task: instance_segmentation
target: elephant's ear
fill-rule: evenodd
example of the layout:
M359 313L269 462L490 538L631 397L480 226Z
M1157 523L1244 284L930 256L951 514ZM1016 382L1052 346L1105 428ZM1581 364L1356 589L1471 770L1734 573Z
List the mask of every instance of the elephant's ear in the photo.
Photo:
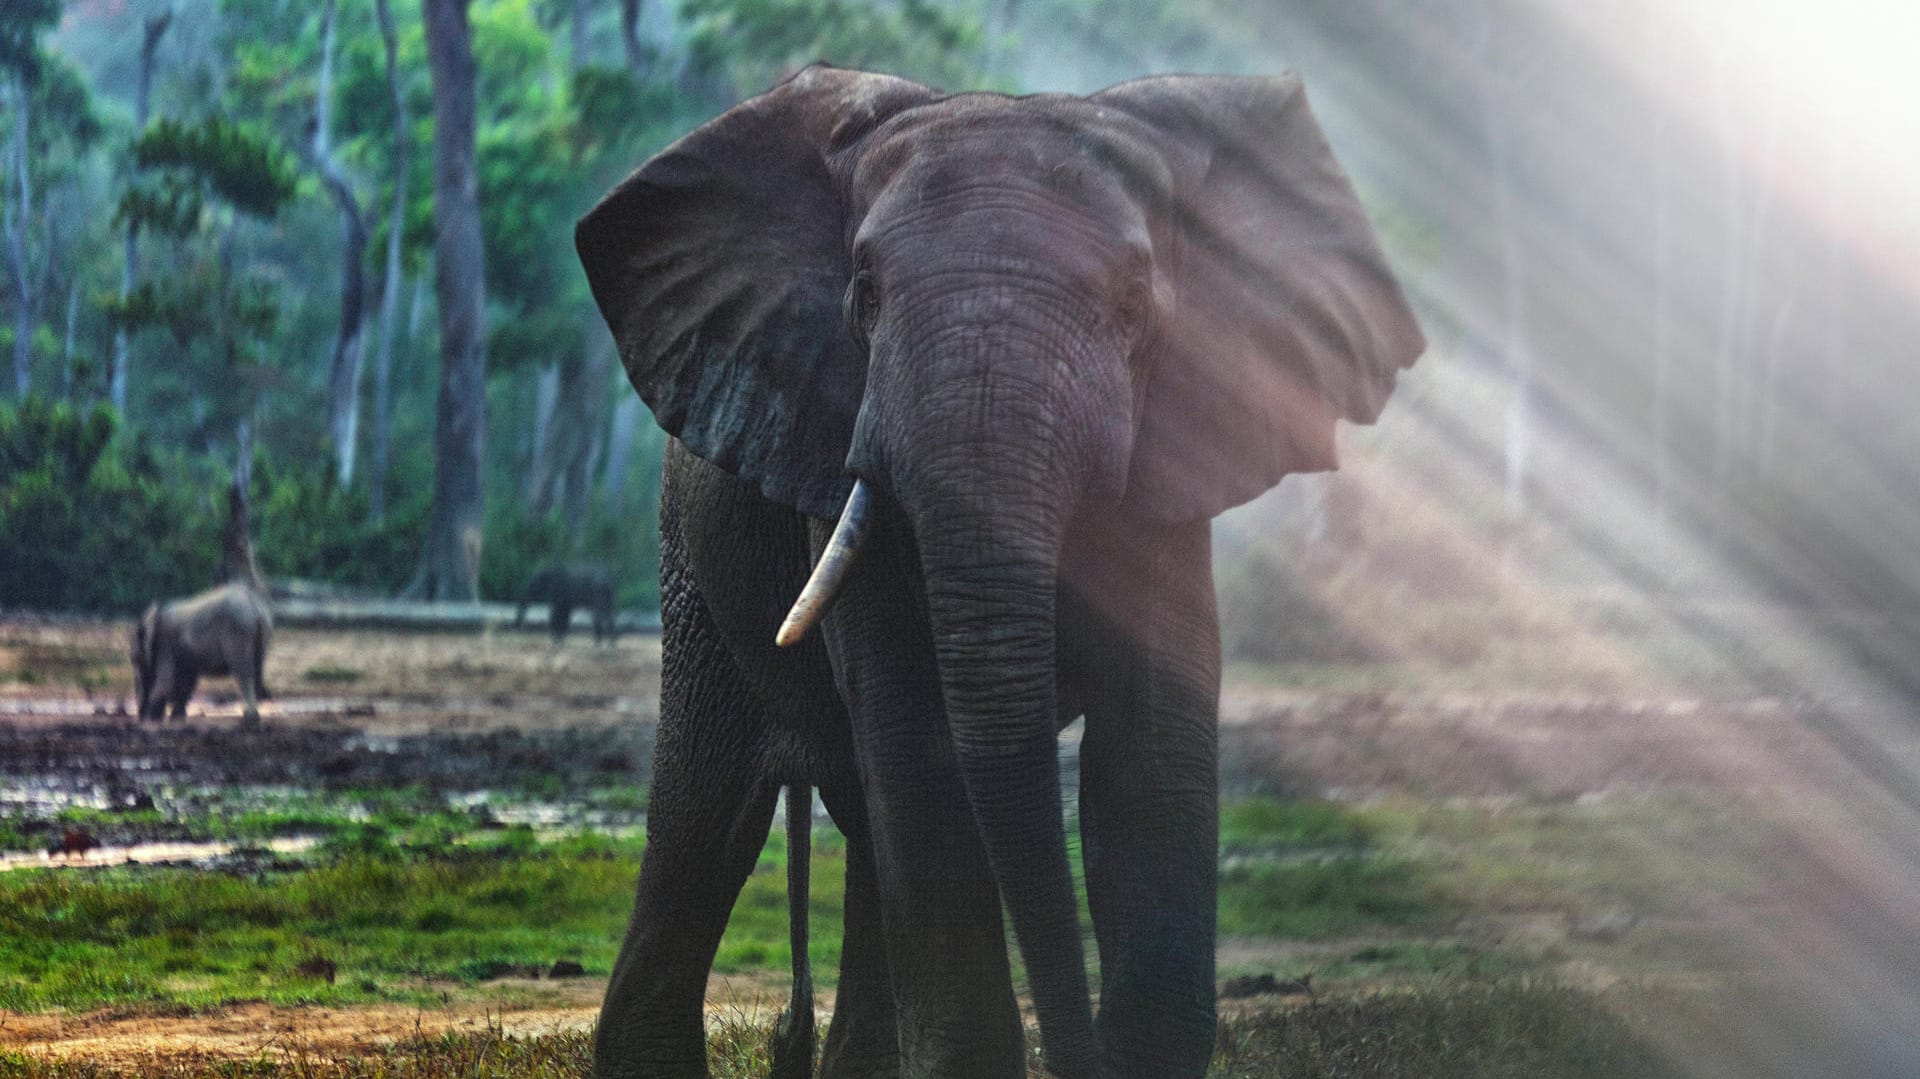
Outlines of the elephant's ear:
M1275 78L1169 76L1122 84L1095 95L1093 101L1128 112L1157 131L1175 180L1157 247L1171 247L1173 289L1160 297L1158 359L1151 371L1129 476L1128 501L1144 511L1173 521L1211 516L1257 496L1289 473L1337 468L1333 426L1338 418L1368 424L1376 418L1401 369L1414 363L1425 342L1357 197L1312 115L1297 77L1290 74Z
M935 90L899 79L816 66L700 127L640 167L579 222L574 238L596 300L614 335L631 381L663 426L697 455L753 484L770 498L823 518L837 517L851 483L843 468L864 384L864 359L843 324L843 301L850 274L844 197L827 162L896 112L940 97Z

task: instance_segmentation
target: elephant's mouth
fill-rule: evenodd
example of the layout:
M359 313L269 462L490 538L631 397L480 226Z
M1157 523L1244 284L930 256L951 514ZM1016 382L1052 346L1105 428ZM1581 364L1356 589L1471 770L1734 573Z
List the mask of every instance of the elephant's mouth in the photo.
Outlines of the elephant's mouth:
M810 577L776 635L776 646L785 647L799 642L820 619L847 575L864 540L872 517L872 494L864 480L855 482L835 529Z

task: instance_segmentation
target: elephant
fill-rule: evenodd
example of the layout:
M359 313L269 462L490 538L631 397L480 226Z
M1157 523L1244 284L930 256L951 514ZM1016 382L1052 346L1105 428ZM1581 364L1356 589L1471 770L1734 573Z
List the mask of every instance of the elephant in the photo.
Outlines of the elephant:
M863 951L842 979L857 1008L826 1074L1024 1076L1024 1039L1001 918L1003 906L1026 969L1046 1067L1059 1076L1199 1076L1213 1048L1220 645L1210 555L1211 518L1295 473L1336 468L1335 422L1372 423L1425 340L1352 187L1316 124L1297 77L1159 76L1085 96L942 92L894 77L816 65L699 127L619 182L575 227L576 251L633 385L671 438L662 495L663 688L646 849L634 913L604 1001L593 1061L596 1076L703 1075L700 994L726 916L766 831L776 782L813 781L848 838L847 935ZM1100 976L1097 1020L1078 925L1056 756L1058 730L1078 717L1083 725L1078 827Z
M133 629L129 653L135 673L135 708L139 718L160 720L170 704L173 718L182 718L200 675L232 675L245 703L244 720L250 725L259 723L258 701L273 698L264 680L264 663L273 628L266 582L257 569L248 532L248 508L245 488L237 478L229 484L227 517L223 531L221 564L224 583L192 597L150 604Z
M136 711L142 719L161 719L170 705L173 718L184 718L186 705L201 675L232 675L243 697L247 724L259 722L258 701L273 698L262 673L273 630L271 613L263 597L247 583L234 581L191 597L150 605L133 628L130 651L135 673Z
M527 608L530 603L543 602L549 605L549 621L552 638L557 643L565 638L575 608L584 608L591 614L595 643L613 641L616 636L614 587L606 570L596 566L547 565L536 570L528 579L521 593L514 623L516 628L524 624Z

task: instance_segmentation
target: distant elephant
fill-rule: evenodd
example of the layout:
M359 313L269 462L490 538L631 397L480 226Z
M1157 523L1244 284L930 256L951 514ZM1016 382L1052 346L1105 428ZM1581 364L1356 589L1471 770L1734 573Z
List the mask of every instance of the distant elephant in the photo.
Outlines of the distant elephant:
M238 580L189 598L151 604L133 629L130 652L135 672L137 712L142 719L162 719L170 704L172 717L181 719L199 678L204 675L232 675L245 702L244 719L250 724L259 722L258 701L273 697L264 680L263 666L273 630L270 610L258 591Z
M884 952L846 975L862 990L884 968L896 1019L882 1032L864 1005L833 1074L1024 1076L1023 1039L1000 917L1003 901L1027 970L1047 1066L1061 1076L1199 1076L1213 1046L1219 652L1209 519L1295 473L1335 467L1335 421L1371 422L1425 343L1352 189L1311 115L1297 78L1175 77L1133 81L1087 97L941 93L897 78L815 67L706 124L637 169L579 223L575 243L633 384L672 437L663 494L663 687L646 848L635 912L602 1008L595 1075L704 1075L700 996L729 909L760 848L777 782L813 778L849 837L848 934L860 941L875 905ZM1059 726L1082 714L1080 844L1100 964L1101 1012L1093 1017L1063 826L1055 745ZM786 621L781 610L814 559L819 563Z
M565 638L575 608L584 608L590 613L595 642L612 641L616 636L614 588L607 572L600 567L549 565L537 569L529 578L522 590L514 623L515 628L523 625L529 604L539 602L549 605L549 621L552 638L557 642Z
M227 518L223 531L221 564L224 584L192 597L151 604L134 627L129 652L135 672L136 712L142 719L161 719L170 704L173 717L183 719L187 703L201 675L232 675L243 697L247 724L258 723L258 700L272 699L262 672L273 629L266 582L257 569L248 532L248 508L244 487L237 479L229 485Z

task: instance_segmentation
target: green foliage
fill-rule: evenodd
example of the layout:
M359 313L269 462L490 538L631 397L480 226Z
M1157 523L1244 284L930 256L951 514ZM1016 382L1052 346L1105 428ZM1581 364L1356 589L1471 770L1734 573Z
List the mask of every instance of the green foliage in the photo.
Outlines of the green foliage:
M255 521L254 540L258 564L269 577L289 577L358 585L384 590L397 589L413 570L426 502L417 498L390 505L388 514L378 523L370 519L365 486L343 488L338 484L331 456L282 459L262 454L255 463L251 503Z
M235 122L214 115L194 125L164 118L152 124L134 144L135 161L143 169L178 169L201 180L216 196L237 210L259 218L272 218L295 193L296 175L290 156L256 125Z
M0 406L0 564L9 568L0 578L0 606L126 611L136 609L154 598L194 591L210 583L218 547L219 519L210 498L186 494L193 484L180 482L199 474L201 492L215 488L207 471L180 455L165 458L143 443L114 438L118 419L103 405L85 411L31 397L20 405Z
M819 60L845 67L882 70L944 88L973 89L983 73L983 34L976 20L926 0L904 0L898 5L876 5L849 0L691 0L681 8L683 17L692 21L691 58L698 69L725 76L741 95L760 92L788 71Z
M0 0L0 67L19 74L30 82L38 80L45 58L38 44L39 35L57 23L60 13L60 0Z
M18 571L0 575L0 607L132 611L151 600L194 592L212 583L224 510L213 496L223 485L224 465L212 457L157 449L148 438L119 434L116 414L103 405L83 410L34 397L19 405L0 406L0 562ZM411 572L425 500L401 501L380 524L369 522L364 488L343 489L335 482L329 458L283 460L260 449L256 457L251 502L256 552L265 574L393 589Z

